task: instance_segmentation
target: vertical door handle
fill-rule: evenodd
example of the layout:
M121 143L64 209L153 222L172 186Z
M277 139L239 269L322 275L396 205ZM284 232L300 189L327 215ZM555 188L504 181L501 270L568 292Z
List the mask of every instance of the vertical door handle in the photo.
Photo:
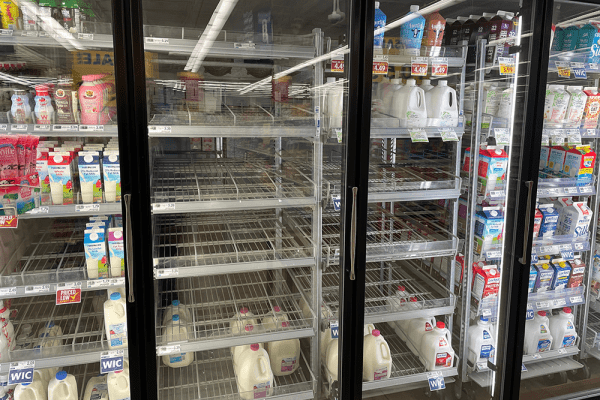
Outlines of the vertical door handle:
M350 257L351 263L350 280L355 280L355 259L356 237L356 220L357 194L358 190L357 186L352 188L353 196L352 208L351 221L351 253Z
M525 226L524 232L523 251L522 257L519 263L524 264L527 256L527 252L529 233L530 218L532 203L531 204L532 196L533 181L524 182L528 189L527 203L526 205Z
M132 303L136 301L135 300L133 289L133 279L134 275L133 260L132 228L130 209L131 194L124 194L123 198L125 205L125 216L126 230L125 234L126 244L127 270L129 284L128 291L128 302Z

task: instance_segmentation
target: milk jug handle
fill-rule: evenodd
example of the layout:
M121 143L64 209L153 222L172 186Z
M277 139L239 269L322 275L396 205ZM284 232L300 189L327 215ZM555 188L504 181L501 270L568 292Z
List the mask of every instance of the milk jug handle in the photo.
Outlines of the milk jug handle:
M265 357L264 356L260 356L259 358L260 370L261 374L263 374L263 375L267 373L267 369L266 365L268 364Z
M385 359L389 358L389 353L387 344L382 342L381 344L380 342L380 346L383 357Z

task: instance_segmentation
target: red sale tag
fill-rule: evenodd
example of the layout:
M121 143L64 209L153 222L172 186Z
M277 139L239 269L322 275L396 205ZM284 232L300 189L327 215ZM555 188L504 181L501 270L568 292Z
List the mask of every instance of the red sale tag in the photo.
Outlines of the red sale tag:
M344 71L344 59L342 58L340 59L332 59L331 62L331 72L339 72L343 73Z
M428 65L428 58L426 57L412 57L411 60L411 75L416 76L425 76L427 75Z
M388 70L388 62L384 61L374 61L373 64L373 74L387 74Z
M432 61L431 76L436 76L440 77L447 76L448 70L448 59L446 58L432 58L431 63Z
M68 304L77 303L81 303L81 282L74 283L67 283L59 284L57 288L56 297L56 305Z
M0 228L17 228L18 226L18 217L16 216L0 216Z

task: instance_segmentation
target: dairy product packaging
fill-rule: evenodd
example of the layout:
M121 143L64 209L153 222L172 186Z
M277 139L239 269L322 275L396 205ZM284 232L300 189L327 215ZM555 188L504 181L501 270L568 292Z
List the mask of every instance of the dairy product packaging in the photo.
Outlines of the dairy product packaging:
M549 322L549 328L553 338L552 347L551 345L552 350L557 350L561 348L576 346L577 334L574 325L574 317L570 307L564 307L558 314L550 317Z
M82 199L83 203L97 203L102 202L102 185L100 161L100 156L99 152L91 151L83 151L78 153L78 162L80 185Z
M110 259L110 273L111 277L120 277L124 276L125 270L125 266L123 232L123 228L121 227L119 228L110 228L108 231L108 247Z
M165 341L171 343L171 342L188 341L188 330L185 322L180 320L180 315L174 314L163 330L163 337ZM185 353L176 353L162 356L163 363L172 368L189 366L194 361L195 353L191 352Z
M550 150L548 161L548 165L547 169L552 172L560 174L563 171L565 158L567 153L570 148L569 146L553 146Z
M593 214L592 210L588 207L586 202L574 202L571 206L564 207L560 215L559 224L560 230L561 228L560 234L565 235L570 235L575 238L582 237L586 237L589 233L589 226L591 222Z
M105 235L105 228L92 228L84 231L84 248L88 275L88 279L108 278L107 257Z
M550 289L553 281L555 270L551 267L549 263L543 263L536 265L537 272L537 276L535 284L535 292L542 292Z
M570 95L562 85L550 85L549 90L546 91L546 95L544 113L545 121L550 123L561 124L564 122L570 100Z
M490 191L495 190L498 180L502 181L506 172L508 163L508 158L507 154L504 150L496 149L485 150L481 149L479 154L478 177L478 190L479 194L484 195Z
M539 235L543 218L543 215L539 209L540 208L536 208L534 216L533 234L533 238L537 238Z
M583 91L583 86L570 86L566 88L570 96L568 105L565 117L565 126L568 127L579 128L584 113L587 97L587 96Z
M69 374L65 371L59 371L52 380L48 383L48 400L79 400L78 392L78 388L76 380L74 376Z
M54 205L73 204L73 182L71 166L71 156L69 152L50 152L48 156L48 170L52 202Z
M47 205L51 204L51 193L49 176L48 167L48 155L51 149L46 147L38 147L37 151L38 155L36 161L36 170L38 174L40 180L41 196L41 205Z
M102 166L104 181L104 186L106 202L117 202L121 200L121 188L120 165L119 151L111 150L113 151L104 151L103 155Z
M586 266L581 259L575 259L569 263L571 266L571 270L568 281L567 286L569 288L579 287L583 284L583 280L585 272Z
M545 238L553 237L557 229L558 220L560 215L558 210L551 204L546 204L538 206L542 215L542 219L539 231L540 237Z
M474 277L473 281L472 294L476 299L481 300L491 297L497 297L500 283L500 273L495 265L488 265L480 266L479 266L473 268Z
M528 289L528 293L533 293L535 289L535 285L537 280L538 271L534 265L530 266L529 280Z
M462 23L459 19L455 19L447 18L446 23L444 41L444 45L457 45L461 33Z
M597 24L588 23L579 29L579 35L577 49L589 49L585 61L589 63L596 63L600 62L600 29Z
M236 371L238 390L241 398L248 400L271 396L273 392L274 378L273 374L271 370L269 357L268 353L257 344L252 344L249 349L245 350L240 356L240 360L236 366Z
M111 293L109 300L104 303L104 319L106 335L109 347L112 349L122 348L127 346L127 322L125 301L122 298L119 292Z
M392 362L391 353L388 345L378 329L374 329L372 332L364 337L363 368L363 381L376 381L390 377L392 370Z
M72 89L69 79L63 79L59 81L58 86L53 95L56 106L56 111L55 116L57 124L77 124L78 107L79 103L77 91Z
M375 3L375 22L374 26L375 30L382 29L382 32L377 32L374 36L374 49L382 49L383 47L384 35L383 28L385 28L386 22L387 17L380 8L380 4L377 0Z
M425 368L430 371L452 367L455 353L451 345L451 335L449 331L445 326L445 323L441 321L437 321L435 328L429 332L426 333L421 341L420 352L424 360Z
M596 153L588 146L578 146L578 147L570 149L566 152L563 167L564 174L568 176L577 178L577 184L581 186L591 184L593 178L593 174L596 157Z
M564 30L564 34L562 47L562 51L571 51L576 50L579 40L579 28L576 26L569 26Z
M526 321L524 348L524 354L532 354L549 351L551 349L553 338L550 332L549 321L545 311L539 311L532 320Z
M410 5L410 12L407 16L414 17L400 26L400 44L403 49L404 55L419 56L426 22L425 18L418 13L419 9L419 5Z
M471 325L468 330L468 361L473 365L479 362L487 362L487 360L493 361L494 357L494 339L492 336L492 330L488 318L481 316L476 324Z
M424 34L422 42L423 45L427 46L426 55L429 56L438 56L443 42L446 24L446 21L438 12L434 12L427 15L426 18Z
M569 263L565 261L557 262L550 264L554 271L553 276L551 283L551 290L558 289L563 289L567 287L568 281L571 274L571 267Z
M504 218L503 212L499 210L484 210L477 213L475 223L475 234L481 238L487 243L496 243L501 240L503 230Z
M459 114L458 109L458 104L456 92L453 88L449 87L446 80L440 80L436 86L425 92L425 96L427 112L427 126L450 127L457 127Z
M598 124L598 119L600 115L600 95L597 88L593 87L586 87L583 92L587 95L587 99L584 111L583 124L583 128L589 129L596 128Z
M564 30L561 28L554 25L552 27L552 32L554 33L551 44L551 52L557 52L562 50L563 43L564 37Z
M540 171L545 170L547 170L549 166L549 157L551 149L549 146L543 146L541 147L540 158L540 165L539 167Z

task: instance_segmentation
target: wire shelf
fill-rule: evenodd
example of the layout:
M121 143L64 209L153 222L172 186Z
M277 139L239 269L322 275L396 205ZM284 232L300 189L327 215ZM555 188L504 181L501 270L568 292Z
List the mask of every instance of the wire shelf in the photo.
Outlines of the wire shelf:
M165 353L164 349L169 343L164 335L165 322L163 318L167 307L175 299L187 307L191 319L185 326L187 333L182 332L183 340L188 342L181 344L181 351L200 351L254 343L314 336L313 319L304 316L299 306L300 295L291 290L281 271L261 271L238 274L220 275L177 280L172 282L166 281L158 295L162 301L157 310L156 333L159 354ZM272 324L268 324L263 320L271 315L275 306L279 306L288 318L288 324L282 325L279 320ZM239 310L245 307L254 315L246 318L240 317ZM254 327L249 332L242 329L248 323ZM236 324L239 329L231 331Z
M160 400L192 400L221 399L234 400L243 399L239 392L230 349L220 349L212 351L197 352L193 363L186 367L178 368L171 368L164 365L161 360L157 360L158 365L158 396ZM300 367L289 376L275 377L273 393L269 397L296 399L300 400L313 398L313 389L315 380L303 354L301 354ZM254 398L254 393L244 393L244 398Z

